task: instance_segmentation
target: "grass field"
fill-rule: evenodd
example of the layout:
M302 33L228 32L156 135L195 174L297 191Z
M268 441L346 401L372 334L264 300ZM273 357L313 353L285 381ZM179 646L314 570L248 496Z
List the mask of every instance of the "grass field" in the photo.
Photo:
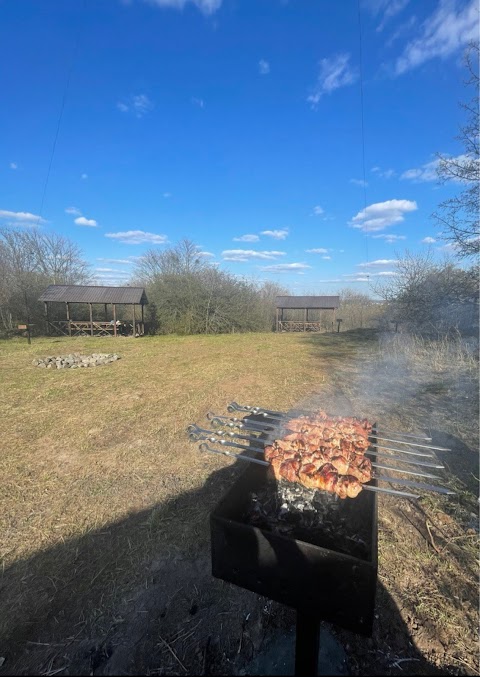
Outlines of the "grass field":
M291 614L276 605L267 606L254 595L212 579L209 572L208 513L240 469L229 459L199 454L196 445L188 444L184 429L191 421L203 424L208 410L223 414L230 400L283 409L302 402L379 418L394 429L430 430L436 441L454 450L448 459L447 481L459 491L455 500L429 496L416 504L382 497L380 515L379 621L368 648L346 632L338 635L348 647L350 671L365 675L372 669L399 674L394 662L404 657L403 674L436 666L475 675L478 671L475 630L478 623L476 571L475 489L478 477L475 368L468 361L456 370L415 361L415 355L380 341L373 331L311 336L264 334L126 339L37 339L29 346L21 340L0 343L1 402L0 415L2 491L0 504L3 612L0 617L0 655L6 658L3 670L20 674L113 674L117 671L143 671L149 674L236 673L267 639L272 628L289 626ZM76 370L44 370L31 366L34 357L72 353L117 352L122 360L104 367ZM247 630L243 620L249 612L252 619Z

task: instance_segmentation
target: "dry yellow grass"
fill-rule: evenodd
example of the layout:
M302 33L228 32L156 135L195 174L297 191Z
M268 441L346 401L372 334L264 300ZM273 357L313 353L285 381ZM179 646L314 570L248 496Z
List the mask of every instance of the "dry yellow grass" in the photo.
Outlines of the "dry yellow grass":
M208 571L208 512L231 483L229 459L202 454L186 440L185 429L190 422L204 423L207 410L223 413L230 400L284 409L302 401L327 403L344 400L359 414L377 417L398 429L432 429L446 435L464 463L463 476L453 467L448 479L460 489L459 498L447 505L447 499L426 499L418 509L383 498L380 513L380 582L399 607L406 626L415 635L406 618L430 623L428 638L441 634L448 648L438 664L464 663L474 673L476 664L471 639L475 617L475 536L464 526L474 503L464 481L474 467L469 460L474 445L467 425L462 441L459 420L473 411L460 405L450 382L420 379L418 365L400 370L381 354L373 331L316 336L263 334L127 339L37 339L29 347L23 340L0 343L0 433L3 444L0 466L3 482L0 503L3 613L0 617L0 644L7 653L9 672L47 672L70 665L71 675L93 667L71 657L84 640L102 648L102 660L108 660L107 638L124 626L126 635L137 638L133 616L140 613L173 637L184 620L184 608L192 594L198 604L210 608L209 626L224 628L218 652L237 655L238 639L230 646L236 627L227 623L228 614L254 598L234 596L212 580ZM74 352L119 352L121 361L96 369L44 370L32 366L33 357ZM179 665L168 651L135 638L136 667L174 674ZM201 624L180 656L191 672L203 668L194 646L206 641ZM165 622L157 619L161 608L169 609ZM389 615L379 622L379 633L389 623ZM427 518L437 553L424 526Z

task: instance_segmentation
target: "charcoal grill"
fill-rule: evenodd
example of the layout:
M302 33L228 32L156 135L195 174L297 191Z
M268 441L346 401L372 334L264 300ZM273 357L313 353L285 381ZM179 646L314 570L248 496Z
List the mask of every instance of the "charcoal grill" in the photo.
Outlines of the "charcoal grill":
M250 461L245 470L210 515L212 575L293 608L297 611L295 674L310 675L317 674L320 622L325 621L364 636L371 636L374 617L377 570L377 496L380 491L416 499L416 494L379 487L375 476L355 499L340 500L322 491L323 500L331 501L332 510L340 510L347 530L335 541L330 535L310 537L304 530L301 538L277 532L268 527L256 525L249 519L248 506L251 495L276 490L276 484L268 470L269 464L260 458L264 444L278 432L278 422L285 424L286 414L231 403L228 411L244 411L248 416L240 419L209 415L209 419L218 427L213 431L193 425L188 428L191 441L203 441L200 448ZM431 445L419 445L418 440L432 440L398 432L395 437L405 437L394 442L410 445L393 450L399 455L388 457L415 468L411 470L388 466L390 470L428 477L436 477L423 472L425 468L442 468L438 463L425 461L425 457L434 458L429 454L419 451L418 447L431 449ZM347 539L354 539L362 532L362 550L353 554L345 546ZM399 484L450 493L448 489L398 479ZM375 465L378 455L378 437L371 437L369 456ZM248 450L248 456L226 450L225 446ZM221 449L210 448L205 442L220 443ZM415 462L404 456L402 452L415 455ZM229 432L218 430L219 425L228 427ZM258 438L242 433L259 433ZM398 478L387 478L383 481L395 482ZM418 473L417 465L423 466ZM379 434L375 425L375 435Z

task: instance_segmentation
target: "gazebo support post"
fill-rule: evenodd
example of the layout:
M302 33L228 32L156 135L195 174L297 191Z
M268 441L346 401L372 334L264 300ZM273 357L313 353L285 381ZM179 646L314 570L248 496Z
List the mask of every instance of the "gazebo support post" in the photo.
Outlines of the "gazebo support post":
M280 309L276 308L276 330L278 333L279 329L279 310Z
M92 303L88 303L89 307L90 322L91 328L90 326L91 332L91 336L94 337L93 320Z
M45 320L46 332L47 336L50 335L49 321L48 310L48 302L46 301L45 300L44 305Z
M141 323L142 321L141 332L143 336L145 332L144 325L144 305L142 302L141 307Z
M104 319L106 323L108 320L108 314L107 307L107 303L105 303L104 306Z
M308 310L306 307L304 310L304 333L306 330L306 325L308 321Z
M114 337L118 336L117 335L116 313L116 304L112 304L113 315L114 329Z
M135 313L135 304L133 304L133 315L132 332L132 336L135 337L135 320L136 322Z
M72 334L71 331L71 326L70 311L69 304L67 301L66 306L66 310L68 325L68 331L70 338Z

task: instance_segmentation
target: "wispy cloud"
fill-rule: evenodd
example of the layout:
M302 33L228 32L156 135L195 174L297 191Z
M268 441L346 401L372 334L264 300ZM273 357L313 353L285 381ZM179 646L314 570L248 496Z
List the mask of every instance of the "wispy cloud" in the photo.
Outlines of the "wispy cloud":
M390 226L404 221L404 214L418 209L416 201L392 199L381 203L375 203L362 210L350 221L349 225L365 232L373 232L382 230Z
M129 113L134 114L137 118L141 118L148 112L153 109L154 105L147 95L143 94L131 96L127 101L117 102L117 109L123 113Z
M395 170L391 169L391 168L384 170L377 166L373 167L372 166L371 172L375 173L378 176L382 178L389 179L395 176L396 174Z
M435 10L420 26L419 35L408 43L395 64L395 74L400 75L421 65L429 60L436 58L444 59L459 52L471 42L478 42L479 16L477 0L459 2L455 0L441 0L435 4Z
M421 240L421 243L426 244L432 244L436 242L437 241L435 238L428 236Z
M259 74L264 75L266 75L270 73L270 66L269 62L263 59L261 59L258 63L258 70Z
M312 248L314 249L310 249L306 250L307 253L320 254L327 254L329 250L326 248Z
M380 259L369 262L363 262L356 265L363 268L371 268L387 266L391 265L395 265L399 262L395 259Z
M304 263L290 263L288 264L278 264L261 267L260 270L264 272L282 273L295 272L299 274L302 274L304 270L312 268L311 266Z
M439 161L436 159L423 165L419 168L415 168L404 171L400 176L400 179L405 180L410 180L416 182L426 182L435 181L437 178L437 173L436 173Z
M286 228L282 229L274 230L269 230L261 231L261 235L267 236L276 239L281 240L285 240L289 233L289 230Z
M237 249L233 249L229 250L223 250L222 255L223 259L227 261L244 262L257 259L274 259L278 257L286 255L286 253L281 251L261 251Z
M437 170L440 160L437 158L435 159L420 166L420 167L407 170L401 174L400 179L405 180L410 180L417 183L424 182L432 182L438 180ZM462 169L466 164L470 164L472 161L472 157L466 154L462 154L455 157L446 155L452 167L456 165L459 175L463 174ZM459 178L452 178L451 181L455 183L463 183L464 181Z
M323 208L319 205L315 205L313 209L313 214L317 216L323 215L325 213Z
M19 169L18 168L18 164L15 162L11 162L9 165L10 169L15 170Z
M402 11L408 4L410 0L364 0L363 5L375 16L381 15L381 19L379 24L376 29L377 32L381 32L390 20Z
M204 100L200 98L192 97L191 102L192 100L192 103L199 107L203 109L205 106L205 102Z
M81 216L73 220L76 225L82 226L93 227L98 227L98 222L94 219L88 219L83 216Z
M164 192L163 195L164 198L169 198L173 195L169 192Z
M368 182L367 182L362 179L358 179L352 178L349 182L353 184L361 187L365 187L368 186Z
M385 243L389 244L393 244L401 240L407 240L406 236L402 235L388 234L378 234L371 237L374 239L384 239Z
M166 235L152 233L139 230L131 230L115 233L106 233L105 237L116 240L125 244L165 244L168 240Z
M97 267L96 269L95 267L95 272L104 273L114 273L122 275L128 275L132 274L127 271L119 269L108 268L102 267Z
M313 110L317 107L322 96L331 93L337 89L351 84L357 79L357 73L349 66L350 54L346 53L339 53L330 58L325 58L321 60L319 64L320 70L316 83L307 99Z
M328 255L320 257L324 260L331 260L332 257Z
M198 251L197 254L198 256L208 258L215 257L215 254L212 253L207 251Z
M46 220L37 215L27 212L17 212L5 210L0 210L0 220L6 222L6 225L23 226L31 226L46 223Z
M222 6L222 0L143 0L160 8L168 8L172 9L183 10L186 5L190 3L206 15L210 15L216 12Z
M114 264L129 265L133 264L136 260L140 259L142 257L129 257L125 259L106 258L100 257L96 260L106 263Z
M81 212L78 208L71 206L73 207L69 207L65 208L64 212L71 215L80 216L81 216Z
M233 241L244 242L256 242L260 239L258 235L254 234L246 234L241 236L233 238Z
M80 177L82 181L83 180L87 180L88 178L88 174L84 173L82 173Z

